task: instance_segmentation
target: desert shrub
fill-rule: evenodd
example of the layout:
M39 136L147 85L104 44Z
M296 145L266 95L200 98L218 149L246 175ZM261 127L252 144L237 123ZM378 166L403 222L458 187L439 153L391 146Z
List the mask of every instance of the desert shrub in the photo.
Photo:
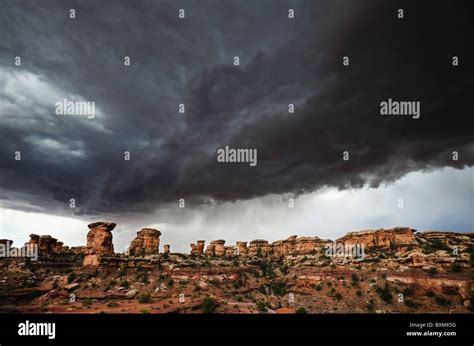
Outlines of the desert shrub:
M473 268L474 266L474 247L470 247L468 250L468 251L470 258L470 263Z
M429 273L427 274L434 275L437 273L437 269L434 267L430 267L432 268L429 268L427 272Z
M238 288L242 287L242 283L241 281L237 281L233 283L232 286L234 289L238 289Z
M315 288L317 291L321 291L322 288L321 285L320 286L319 284L315 286Z
M336 293L334 297L336 300L341 300L342 299L342 295L340 293Z
M406 299L405 301L405 305L411 308L414 308L415 309L419 307L421 305L417 303L410 299Z
M393 297L390 291L390 286L389 288L388 284L385 284L383 288L379 287L377 287L376 291L379 296L384 302L388 303L392 303Z
M462 271L462 269L461 265L457 264L459 263L454 263L452 267L451 268L451 272L456 273L458 273Z
M4 305L0 306L0 313L4 314L18 313L19 311L18 307L13 305Z
M449 252L451 252L451 248L439 240L434 240L429 243L423 246L423 252L428 253L437 252L435 251L443 250Z
M148 284L149 280L149 278L148 274L143 274L140 279L140 282L147 284Z
M296 314L307 314L307 310L303 307L301 307L296 310Z
M275 295L281 296L285 295L287 290L286 283L284 282L274 282L276 283L272 283L271 288Z
M73 272L72 272L68 274L67 279L67 283L70 284L76 279L76 274Z
M451 305L451 302L449 300L442 296L438 296L435 298L435 302L440 306L446 306Z
M107 307L111 307L110 308L114 307L118 307L120 305L116 302L109 302L107 305Z
M268 279L272 279L275 277L275 273L271 262L263 261L262 260L259 264L261 272L262 270L262 275L263 277L267 277Z
M130 283L126 280L123 280L120 284L121 287L128 288L130 287Z
M409 297L413 295L414 291L413 287L407 287L403 289L402 292L404 296Z
M444 294L449 295L457 295L459 294L458 289L454 287L450 287L444 286L442 290Z
M209 297L207 297L203 299L201 308L203 313L207 314L211 314L214 313L217 307L217 305L214 299Z
M117 282L115 279L113 279L109 281L109 285L114 286L118 283Z
M374 309L375 305L375 301L372 299L371 299L367 302L366 307L366 309L370 312L372 312Z
M433 291L429 290L425 293L426 296L431 298L435 297L435 293Z
M143 314L148 314L151 312L147 309L142 309L139 311Z
M88 298L87 298L83 300L82 303L83 306L90 306L92 304L92 300Z
M470 291L470 295L471 309L473 309L474 307L474 290L472 290Z
M360 297L361 295L362 297L362 291L361 290L357 290L356 293L356 295Z
M265 302L258 302L257 305L258 310L263 313L264 312L266 312L268 310L267 305Z
M239 302L242 302L243 300L242 296L239 296L235 299Z
M139 295L138 300L139 303L144 304L152 303L153 301L150 294L144 293L143 293Z

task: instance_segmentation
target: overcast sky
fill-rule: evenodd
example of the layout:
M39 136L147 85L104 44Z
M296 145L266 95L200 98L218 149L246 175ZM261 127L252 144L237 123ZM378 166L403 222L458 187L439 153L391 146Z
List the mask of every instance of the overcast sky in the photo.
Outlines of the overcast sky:
M473 26L461 2L444 1L429 7L430 1L254 1L12 1L0 0L0 205L2 209L2 236L23 244L29 233L47 233L74 245L84 244L87 223L103 219L119 222L114 236L117 249L122 250L141 227L157 225L174 250L189 251L189 242L201 239L251 240L257 238L276 240L295 234L334 238L354 229L403 225L416 228L461 231L472 231L474 140L472 125L474 76L467 42L473 42ZM421 118L380 115L379 102L389 99L421 102ZM234 148L255 148L258 152L258 165L216 162L216 150L227 145ZM96 117L55 114L55 102L66 100L96 102ZM349 56L350 66L342 66L342 56ZM288 8L295 9L295 19L288 19ZM452 66L452 55L459 56L459 66ZM398 8L403 8L405 19L397 19ZM181 197L186 201L186 209L177 208ZM178 9L185 9L185 19L178 19ZM288 198L295 198L295 208L288 208ZM288 114L289 103L295 104L295 114ZM131 66L124 66L124 56L131 57ZM342 151L349 151L349 161L342 160ZM69 208L69 199L76 199L76 209ZM404 198L404 208L397 208L398 198ZM185 114L177 112L180 103L185 104ZM76 19L69 19L70 8L76 11ZM234 56L240 57L240 66L233 66ZM124 151L130 151L131 161L124 160ZM17 150L21 153L21 161L14 161ZM15 57L21 57L21 66L15 66ZM459 160L453 160L453 150L459 153Z

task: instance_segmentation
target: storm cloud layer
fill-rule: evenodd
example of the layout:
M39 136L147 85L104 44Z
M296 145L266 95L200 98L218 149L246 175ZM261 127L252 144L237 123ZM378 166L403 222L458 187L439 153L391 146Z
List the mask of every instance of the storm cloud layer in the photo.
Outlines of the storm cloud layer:
M0 180L4 205L19 209L58 212L73 198L77 201L77 214L90 214L150 211L181 198L198 203L242 200L273 194L302 194L327 186L346 188L391 182L410 172L449 166L459 168L474 165L474 137L472 127L474 76L468 42L473 42L472 14L466 2L392 1L129 1L0 1ZM216 162L216 150L225 146L258 149L258 166ZM56 102L66 99L95 101L98 115L93 119L54 114ZM421 118L380 115L380 102L388 99L421 102ZM186 19L177 18L180 7L186 10ZM124 56L131 56L131 66L123 66ZM69 19L69 8L76 9L76 19ZM295 19L288 19L288 8L295 9ZM398 8L403 8L405 19L397 19ZM459 56L459 66L452 66L452 56ZM15 56L21 56L22 66L14 66ZM295 114L288 114L288 104L295 104ZM342 64L344 55L350 57L349 67ZM185 104L185 114L177 112L180 103ZM240 66L233 66L234 56L240 57ZM130 151L131 161L124 160L124 151ZM14 160L16 150L21 152L21 161ZM349 151L349 161L342 160L344 151ZM459 153L458 161L452 159L453 150Z

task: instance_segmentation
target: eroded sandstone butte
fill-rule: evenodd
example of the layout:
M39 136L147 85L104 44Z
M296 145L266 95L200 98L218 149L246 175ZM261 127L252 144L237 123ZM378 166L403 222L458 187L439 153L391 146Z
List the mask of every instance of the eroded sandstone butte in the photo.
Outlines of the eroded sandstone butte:
M135 256L154 255L159 253L159 249L161 232L159 230L152 228L144 228L138 232L136 238L132 240L129 250L130 250L130 255Z
M100 257L103 256L114 255L114 249L112 241L113 237L111 231L116 227L116 223L98 221L100 222L90 223L88 226L90 230L87 235L87 242L84 259L83 266L98 266L100 263Z

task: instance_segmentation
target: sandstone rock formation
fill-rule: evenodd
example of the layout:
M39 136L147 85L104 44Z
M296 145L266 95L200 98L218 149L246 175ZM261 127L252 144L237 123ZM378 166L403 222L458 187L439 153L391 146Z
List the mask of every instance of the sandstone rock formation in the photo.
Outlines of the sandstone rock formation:
M84 246L74 246L70 248L71 252L75 254L85 254L86 250L86 247Z
M159 252L160 237L161 233L159 230L151 228L144 228L138 232L136 238L132 240L130 247L130 255L134 256L151 255L158 254Z
M163 253L165 254L169 254L170 252L170 246L169 244L165 244L163 247Z
M337 243L342 243L346 246L350 246L363 244L365 251L377 249L386 250L396 250L401 248L405 248L409 246L416 246L417 244L413 229L400 227L398 228L390 229L368 230L356 232L351 232L336 240Z
M63 252L64 248L63 250L63 242L59 241L58 241L54 244L53 248L53 252L58 254Z
M43 256L47 256L55 254L59 254L63 251L62 246L63 248L63 243L58 241L57 239L49 235L44 235L30 234L30 240L24 245L29 247L32 246L37 246L39 255Z
M258 240L253 240L249 243L248 252L247 252L249 256L258 256L265 257L269 256L272 252L272 248L271 244L268 243L268 241L260 239L256 239Z
M237 241L236 244L237 250L239 255L246 255L247 253L247 242L241 241Z
M225 240L219 239L221 240L217 240L211 241L211 242L208 246L205 253L209 256L216 256L221 257L225 255L225 250L224 243L225 245Z
M115 228L116 224L109 222L96 222L88 225L90 230L87 235L87 239L86 254L84 258L83 266L98 266L100 263L100 256L114 255L114 250L112 240L113 237L111 231Z
M56 247L57 239L56 239L49 235L41 235L39 241L39 254L42 255L49 255L55 253Z
M273 255L277 257L279 256L296 255L305 255L316 254L322 251L324 247L332 242L328 240L324 240L317 237L298 237L294 235L287 238L289 239L276 241L271 244L272 245Z
M203 240L198 240L196 244L191 244L191 254L198 255L202 255L204 251L205 243L205 241Z
M29 235L30 239L25 245L35 245L39 246L39 242L40 236L36 234L31 234Z
M236 253L236 247L234 246L225 246L224 248L225 252L225 256L230 257L235 255Z

